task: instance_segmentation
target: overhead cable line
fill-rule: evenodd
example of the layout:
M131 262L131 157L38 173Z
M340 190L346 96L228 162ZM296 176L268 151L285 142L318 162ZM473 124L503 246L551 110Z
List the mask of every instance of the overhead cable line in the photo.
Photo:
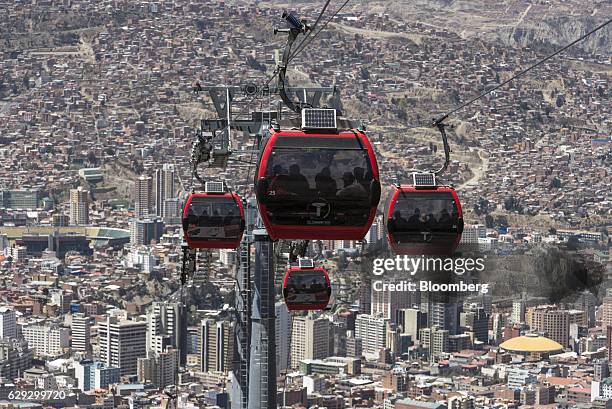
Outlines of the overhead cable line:
M331 1L332 0L327 0L315 22L313 25L307 32L296 48L300 48L318 26L318 25Z
M321 33L333 19L351 0L346 0L340 7L332 16L328 18L324 24L313 36L306 39L301 43L299 45L296 50L289 58L289 62L295 58Z
M558 50L525 69L517 73L510 78L464 103L455 108L449 112L433 120L434 126L440 124L451 115L470 105L496 90L518 78L523 75L559 54L590 36L596 32L602 29L611 23L612 19L610 19Z

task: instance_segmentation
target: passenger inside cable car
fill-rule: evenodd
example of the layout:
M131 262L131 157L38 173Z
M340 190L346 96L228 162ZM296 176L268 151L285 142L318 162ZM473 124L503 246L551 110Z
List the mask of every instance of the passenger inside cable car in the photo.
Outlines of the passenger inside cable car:
M212 240L219 239L228 240L239 239L242 234L242 219L240 209L237 203L233 200L228 201L227 197L202 197L194 196L189 204L185 231L187 236L191 240Z
M308 150L287 148L275 148L269 158L266 175L269 181L265 203L271 223L285 225L326 225L353 226L367 223L372 205L369 199L373 180L370 163L366 152L358 149L347 150L329 149ZM284 166L290 157L288 171Z
M328 304L331 291L327 276L319 269L313 270L291 270L287 273L287 277L284 289L284 295L285 301L289 310L305 310L310 308L314 309L323 308Z
M413 192L400 192L394 207L392 216L388 221L388 229L392 239L396 243L428 243L444 245L452 245L460 232L459 223L459 212L454 198L451 192Z

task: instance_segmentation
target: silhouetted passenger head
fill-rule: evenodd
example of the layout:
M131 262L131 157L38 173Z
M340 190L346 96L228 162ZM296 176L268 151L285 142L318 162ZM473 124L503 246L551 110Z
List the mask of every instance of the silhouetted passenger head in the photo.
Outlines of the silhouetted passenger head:
M273 168L273 175L276 176L280 174L284 173L284 170L281 165L275 165Z
M353 174L349 172L347 172L343 174L342 179L346 187L347 186L353 184L355 180L355 178Z
M353 173L355 178L358 182L362 181L365 177L365 169L361 167L355 167L353 171Z
M299 165L295 164L294 164L289 167L289 174L292 175L299 175L300 173L300 169Z

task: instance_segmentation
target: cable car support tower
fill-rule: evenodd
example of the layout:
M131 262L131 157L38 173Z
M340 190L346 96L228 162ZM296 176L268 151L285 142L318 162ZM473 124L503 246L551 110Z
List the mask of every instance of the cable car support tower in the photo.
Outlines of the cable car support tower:
M245 203L245 233L238 251L238 268L235 297L236 317L235 352L232 371L232 388L230 395L232 409L277 408L275 305L276 296L275 281L275 258L274 243L263 226L254 200L243 199ZM277 29L274 33L288 33L290 38L289 44L275 73L279 76L279 86L259 86L251 84L244 86L202 86L197 83L193 91L207 93L214 105L218 118L201 120L199 134L192 151L192 168L195 179L203 183L205 179L197 173L197 166L204 163L207 167L225 169L233 154L252 154L258 152L261 146L255 146L256 151L231 151L230 140L231 130L246 133L259 144L271 126L281 120L283 112L280 103L276 110L251 112L249 119L237 119L242 113L232 114L232 102L241 94L252 98L249 103L258 98L281 94L282 101L294 111L299 111L299 106L318 108L323 95L330 95L329 104L339 111L337 87L286 87L284 76L290 54L290 45L300 33L304 33L310 28L291 14L284 13L283 17L289 22L290 29ZM197 255L192 249L184 249L184 266L195 269L195 263L190 261ZM185 279L192 273L183 268ZM252 263L251 251L254 246L254 263Z

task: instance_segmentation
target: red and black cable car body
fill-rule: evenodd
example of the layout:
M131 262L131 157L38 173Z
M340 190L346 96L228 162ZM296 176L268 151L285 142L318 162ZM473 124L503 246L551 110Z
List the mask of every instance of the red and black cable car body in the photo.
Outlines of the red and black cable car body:
M362 240L372 224L380 197L380 184L378 167L373 149L365 133L355 130L327 133L323 131L279 130L270 129L270 134L261 153L255 178L256 192L261 217L270 237L274 239L301 240Z
M235 193L198 193L190 193L183 207L182 222L185 240L190 248L195 249L235 249L240 246L245 226L245 213L241 198Z
M459 198L453 187L445 186L416 187L413 185L394 186L389 198L385 219L389 244L396 254L405 255L418 255L451 256L460 242L464 224L462 210Z
M327 271L321 267L315 267L307 268L296 266L289 267L285 274L283 284L283 295L288 311L308 311L313 310L320 311L325 309L329 302L331 295L331 284Z

